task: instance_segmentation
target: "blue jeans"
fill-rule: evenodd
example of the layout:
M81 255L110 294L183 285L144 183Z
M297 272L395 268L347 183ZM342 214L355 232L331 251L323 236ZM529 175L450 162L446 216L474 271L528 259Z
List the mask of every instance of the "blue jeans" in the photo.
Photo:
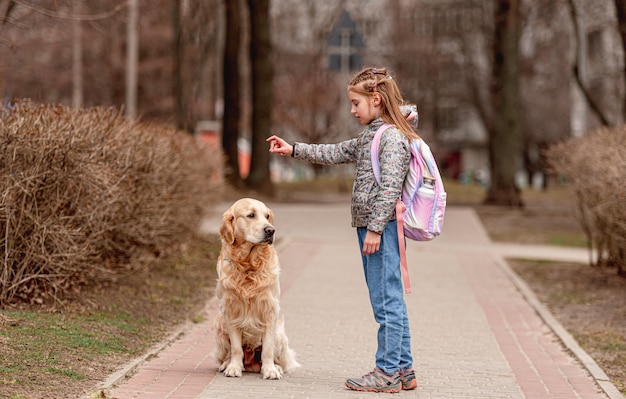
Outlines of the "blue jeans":
M389 222L382 233L379 251L371 255L362 255L362 259L367 286L375 320L379 324L378 337L378 346L376 354L376 366L383 370L386 374L391 375L397 371L402 371L412 367L413 359L411 353L410 331L406 305L403 294L403 288L401 276L399 249L396 220ZM361 250L368 229L364 227L358 227L357 233Z

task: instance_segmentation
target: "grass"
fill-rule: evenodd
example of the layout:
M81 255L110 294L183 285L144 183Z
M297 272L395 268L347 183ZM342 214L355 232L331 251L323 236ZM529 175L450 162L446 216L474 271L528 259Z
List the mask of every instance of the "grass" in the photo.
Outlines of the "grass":
M197 322L202 320L202 311L207 301L212 295L216 276L214 267L219 245L217 237L199 237L179 252L152 260L142 265L134 272L70 294L60 302L34 307L22 305L0 310L0 398L14 399L21 398L67 398L76 397L93 388L97 382L165 337L173 327L185 321Z
M587 247L588 241L585 236L580 234L580 232L576 233L562 232L551 234L547 243L551 245L563 246L568 247L578 247L582 248Z
M72 381L84 381L92 362L97 362L103 359L121 356L134 356L146 349L146 345L153 341L146 329L146 322L139 319L131 321L126 319L125 315L113 312L98 312L93 314L71 313L50 313L46 311L4 311L3 316L11 322L0 334L4 343L0 369L3 375L0 398L9 390L34 389L59 389L59 386Z

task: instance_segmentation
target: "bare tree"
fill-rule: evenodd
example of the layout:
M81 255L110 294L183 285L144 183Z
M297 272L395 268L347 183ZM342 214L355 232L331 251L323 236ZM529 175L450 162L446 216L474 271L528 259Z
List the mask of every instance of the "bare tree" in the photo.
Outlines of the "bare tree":
M433 29L417 35L416 28L425 25L426 15L436 15L435 12L420 14L418 20L411 19L413 15L407 12L407 7L397 3L389 6L389 12L393 14L394 18L402 22L394 25L391 42L394 48L392 62L395 70L400 80L406 84L402 87L405 100L417 103L421 115L420 120L420 129L428 125L421 133L427 135L436 140L441 128L440 120L437 116L440 111L441 95L441 87L447 84L450 88L450 82L441 82L441 77L449 75L448 71L457 66L447 62L451 58L441 50L440 43L446 40ZM431 20L430 22L434 27L439 21ZM422 9L430 11L429 6ZM429 5L436 9L437 5ZM412 40L407 40L408 36Z
M11 0L2 0L2 2L0 2L0 24L4 24L7 23L10 14L15 5L15 3Z
M235 186L240 186L242 183L239 170L237 144L239 136L239 123L241 112L240 79L239 74L239 61L241 30L241 13L240 0L225 0L226 31L225 35L227 39L225 43L223 61L224 99L224 110L222 132L222 145L225 155L225 179Z
M313 143L326 142L337 138L340 132L337 127L338 111L342 111L343 100L341 91L335 90L336 80L323 67L323 54L301 54L296 57L287 55L280 61L280 65L289 67L290 73L277 77L275 86L276 90L274 116L277 124L281 132L291 132L299 140ZM313 165L317 175L323 169L323 165Z
M485 204L512 206L522 206L521 192L517 185L515 180L521 145L521 134L519 112L520 104L519 81L519 45L520 23L520 0L495 0L494 27L494 43L492 94L495 113L495 119L494 128L489 131L489 153L491 178Z
M77 17L73 22L73 60L72 64L73 82L73 107L81 107L83 103L83 93L84 89L83 80L83 58L82 31L82 22L78 16L81 14L81 3L77 2L73 4L73 9L74 13Z
M583 40L584 31L582 31L580 13L576 5L574 0L568 0L572 22L574 29L574 37L576 45L576 54L574 58L573 70L573 74L577 85L581 91L591 110L598 118L601 124L605 126L612 125L607 114L603 111L599 103L590 92L585 83L581 68L581 61L585 56L582 52L581 40Z
M31 98L38 101L71 104L74 86L72 68L74 43L72 26L81 25L83 92L83 105L113 105L118 106L134 104L135 100L125 98L126 72L131 70L125 62L132 59L125 52L134 48L132 39L127 36L128 17L135 0L56 0L26 1L0 0L0 25L2 32L0 43L0 91L8 98ZM220 0L180 0L180 20L184 21L179 32L181 56L175 57L176 50L172 43L176 41L172 18L172 0L153 0L147 8L145 2L137 1L142 11L134 25L142 50L137 59L136 78L127 87L136 87L137 112L142 119L174 124L181 120L184 127L190 130L198 119L214 119L216 84L215 71L218 60L216 38L218 14L214 11ZM184 102L181 118L175 117L177 102L173 94L175 60L180 60L180 92Z
M275 106L273 111L275 126L281 135L290 136L294 140L315 143L337 140L341 133L346 133L342 127L341 114L346 110L342 108L344 91L337 84L335 73L327 71L327 53L325 45L333 20L321 16L328 6L318 2L298 3L300 9L284 8L277 18L274 28L278 37L294 35L299 26L298 21L303 18L310 22L311 36L311 43L301 43L296 47L281 47L278 41L274 50L277 68L275 79ZM313 164L312 167L317 175L321 174L328 166ZM340 15L341 8L331 4L330 14Z
M269 166L269 155L265 138L269 135L271 128L271 120L273 104L273 77L274 73L272 59L272 50L270 32L269 0L248 0L251 38L250 43L251 76L252 94L252 148L250 172L246 180L246 185L270 196L274 193L274 187L270 179Z
M623 70L624 80L626 83L626 0L614 0L618 22L618 27L622 43L623 57ZM623 98L622 109L622 115L624 120L626 120L626 94Z
M132 119L137 116L137 84L138 74L139 40L138 28L139 8L138 0L130 0L129 5L127 28L127 43L126 76L126 116Z
M181 0L172 0L172 10L173 48L173 62L174 66L173 81L173 93L175 106L176 124L177 129L186 130L189 128L186 124L187 120L184 116L184 100L183 89L182 66L184 59L183 33L181 17L182 16L181 7Z
M187 113L198 118L210 119L214 120L222 116L218 101L222 95L222 78L215 78L221 75L221 65L223 61L221 57L224 39L221 28L224 18L220 0L212 0L212 2L203 1L187 2L188 7L183 16L187 33L184 39L184 43L192 46L186 53L187 57L185 64L189 67L193 67L191 77L186 80L188 96Z
M217 82L223 79L216 79L217 71L217 62L224 62L218 55L218 22L222 16L218 0L169 0L173 9L171 14L172 40L171 54L173 59L172 88L172 96L176 126L181 130L192 131L199 120L216 118L216 108L215 104L220 86Z
M10 17L15 5L12 0L0 0L0 33L2 33L6 25L11 21ZM5 86L9 84L0 80L0 94L3 95L2 103L9 100L8 95L8 88ZM10 48L10 42L2 38L2 35L0 35L0 47ZM3 62L0 62L0 71L4 67Z
M571 91L562 89L571 85L572 77L570 73L571 63L571 58L554 54L570 54L572 49L571 28L569 22L570 18L567 6L564 1L547 1L535 0L526 2L522 12L523 17L522 47L520 65L521 98L524 117L520 120L523 140L523 158L529 185L535 183L533 177L539 175L543 177L543 188L547 188L547 165L544 152L549 146L570 136L571 126Z

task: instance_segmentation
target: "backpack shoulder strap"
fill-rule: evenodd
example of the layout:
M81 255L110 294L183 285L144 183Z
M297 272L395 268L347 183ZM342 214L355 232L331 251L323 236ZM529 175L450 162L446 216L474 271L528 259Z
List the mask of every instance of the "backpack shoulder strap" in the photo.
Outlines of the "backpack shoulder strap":
M375 178L378 183L380 183L380 171L379 150L380 142L383 132L388 128L392 126L388 124L383 123L376 132L372 141L370 152L371 152L371 156L372 166Z
M441 179L437 166L436 162L432 153L429 146L422 140L418 140L422 142L418 144L419 152L422 158L423 162L425 166L425 170L428 174L428 176L437 180Z
M415 146L419 155L418 159L423 167L423 175L430 178L436 178L432 172L432 168L431 164L424 151L425 147L428 147L426 143L420 138L412 142Z

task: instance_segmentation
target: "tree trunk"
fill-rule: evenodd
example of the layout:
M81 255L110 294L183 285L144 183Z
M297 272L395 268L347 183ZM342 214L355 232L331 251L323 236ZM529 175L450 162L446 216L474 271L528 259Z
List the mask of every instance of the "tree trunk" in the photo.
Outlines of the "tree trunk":
M575 4L573 0L568 0L568 2L574 30L574 35L576 46L576 54L574 58L573 69L573 73L575 81L591 110L598 118L603 126L608 126L612 125L607 115L602 110L598 102L593 97L587 88L585 80L585 74L582 70L581 60L587 55L582 53L581 40L585 40L584 38L585 32L579 30L581 29L578 12Z
M623 67L624 83L626 86L626 0L614 0L615 4L618 21L618 27L620 34L622 42L623 56ZM622 101L622 116L624 121L626 121L626 93Z
M81 3L74 3L73 8L74 20L72 21L73 35L72 34L73 40L72 74L73 78L72 103L74 107L78 108L83 105L83 86L84 88L83 79L83 57L82 34L82 21L79 19L82 11Z
M8 0L4 0L0 5L0 27L4 25L7 21L9 16L15 5L14 1Z
M236 187L240 187L242 183L239 170L237 141L239 137L239 123L241 111L239 64L239 58L241 27L241 15L240 0L224 0L225 8L226 25L223 66L224 96L224 111L222 129L222 145L225 156L225 167L224 176L227 181Z
M174 40L173 45L174 64L173 79L173 94L175 105L175 109L176 127L181 130L186 130L188 129L184 112L183 91L182 66L183 60L183 41L182 34L181 11L181 0L172 0L172 24Z
M250 50L252 94L252 146L250 172L246 182L249 187L268 195L274 195L274 188L270 178L268 145L265 139L270 135L272 118L273 96L273 66L271 56L270 19L269 10L269 0L248 0L251 31Z
M137 94L139 42L138 31L139 7L139 0L129 0L128 11L127 33L126 70L126 96L125 115L130 119L135 119L137 115Z
M484 203L488 204L510 206L523 206L520 189L517 187L515 178L521 149L521 132L519 120L519 108L521 104L519 92L519 53L518 48L520 27L519 0L495 0L495 21L492 96L494 104L495 123L493 128L489 132L489 154L491 174L490 186Z

